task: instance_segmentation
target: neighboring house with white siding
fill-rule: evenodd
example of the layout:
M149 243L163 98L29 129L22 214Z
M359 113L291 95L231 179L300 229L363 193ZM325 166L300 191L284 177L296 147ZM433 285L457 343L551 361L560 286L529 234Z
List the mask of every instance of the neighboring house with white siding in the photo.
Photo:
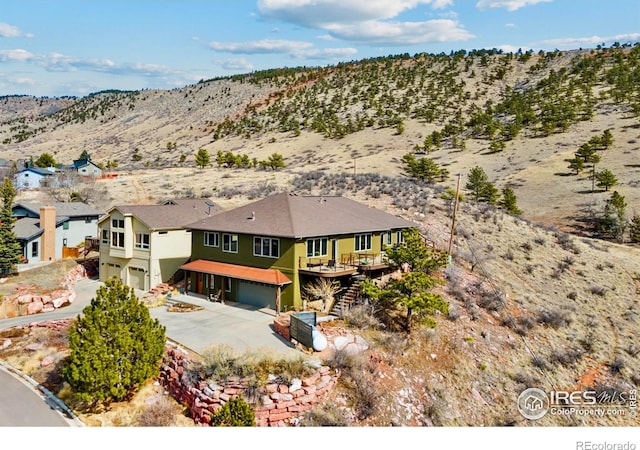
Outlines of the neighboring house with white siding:
M84 203L74 202L58 202L47 204L20 202L12 206L12 215L17 219L14 225L14 230L23 248L23 256L27 259L34 261L41 261L54 260L63 258L63 248L79 246L85 242L85 237L96 237L98 220L102 213L96 209Z
M18 172L14 175L14 185L16 189L33 189L43 187L45 186L48 180L52 179L55 169L29 167L31 168L26 168Z

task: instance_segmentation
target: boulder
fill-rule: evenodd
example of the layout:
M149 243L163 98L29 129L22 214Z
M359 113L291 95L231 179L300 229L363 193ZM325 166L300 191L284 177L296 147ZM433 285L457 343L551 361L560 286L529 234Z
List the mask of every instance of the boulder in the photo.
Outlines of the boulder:
M17 300L19 304L24 304L31 303L32 299L32 294L25 294L18 296Z
M69 300L67 296L63 295L52 300L53 305L56 309L66 305L69 304Z
M42 312L44 304L40 301L35 301L30 303L29 303L27 307L27 315L37 314L38 313Z
M37 342L35 343L30 344L26 346L25 345L25 349L31 351L36 351L41 349L45 346L43 345L45 344Z
M301 389L302 387L302 382L300 379L296 378L295 378L291 380L291 383L289 387L289 392L292 393Z
M55 357L52 355L46 355L40 362L40 366L43 367L49 366L55 362Z

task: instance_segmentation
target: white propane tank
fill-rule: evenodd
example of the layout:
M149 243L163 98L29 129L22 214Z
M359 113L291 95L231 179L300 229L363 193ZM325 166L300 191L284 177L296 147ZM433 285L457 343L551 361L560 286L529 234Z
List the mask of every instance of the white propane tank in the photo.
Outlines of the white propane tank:
M328 343L327 338L319 331L315 329L312 331L313 349L316 351L322 351L327 348Z

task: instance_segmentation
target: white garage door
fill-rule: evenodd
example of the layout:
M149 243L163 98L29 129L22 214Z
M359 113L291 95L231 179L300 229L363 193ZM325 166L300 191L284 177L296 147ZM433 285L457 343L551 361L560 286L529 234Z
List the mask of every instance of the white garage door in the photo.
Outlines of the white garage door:
M238 301L242 303L247 304L261 308L270 308L275 310L276 289L274 286L248 282L244 281L240 281L238 284Z
M145 285L144 280L145 273L143 268L131 267L129 269L129 287L136 289L145 289Z
M119 280L121 276L121 266L118 264L108 263L107 266L107 278L117 277Z

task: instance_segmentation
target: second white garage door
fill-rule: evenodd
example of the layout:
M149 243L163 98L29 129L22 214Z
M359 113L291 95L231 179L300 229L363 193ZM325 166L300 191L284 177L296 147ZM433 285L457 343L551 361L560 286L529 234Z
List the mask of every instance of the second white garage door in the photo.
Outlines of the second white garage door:
M135 289L139 289L144 290L145 286L144 281L145 273L144 269L135 267L129 267L129 286Z

